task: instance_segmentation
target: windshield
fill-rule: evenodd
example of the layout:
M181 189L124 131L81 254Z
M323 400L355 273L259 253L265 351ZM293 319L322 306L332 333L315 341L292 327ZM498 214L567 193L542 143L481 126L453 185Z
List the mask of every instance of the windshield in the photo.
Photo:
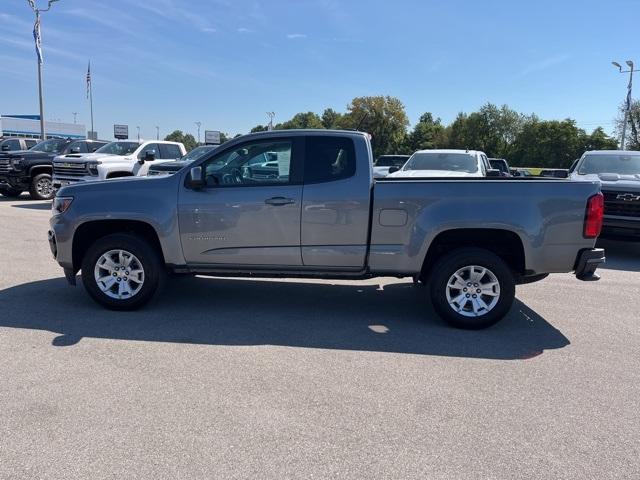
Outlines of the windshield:
M403 157L385 156L383 157L379 157L376 161L374 165L377 167L388 167L395 166L402 167L409 157Z
M66 140L62 139L51 139L45 140L40 142L31 148L30 150L49 153L60 153L66 144Z
M403 169L404 171L415 170L431 170L454 171L472 173L478 172L478 167L475 155L459 153L417 152L413 155L406 164Z
M96 150L95 153L107 154L118 155L127 155L131 154L139 147L139 143L135 142L111 142Z
M201 146L196 148L192 150L180 159L181 161L190 162L194 161L200 158L209 152L213 151L218 146L210 145L205 146Z
M578 170L579 175L607 173L625 175L636 175L640 174L640 155L611 154L609 155L586 155Z

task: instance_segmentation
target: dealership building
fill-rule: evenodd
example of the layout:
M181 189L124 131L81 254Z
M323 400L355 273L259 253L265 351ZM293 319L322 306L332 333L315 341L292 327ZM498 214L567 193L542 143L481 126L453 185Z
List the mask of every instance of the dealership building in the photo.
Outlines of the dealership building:
M40 138L40 115L0 115L0 137L17 137ZM86 130L85 125L81 124L68 123L49 121L45 121L45 130L47 138L70 138L75 139L86 138Z

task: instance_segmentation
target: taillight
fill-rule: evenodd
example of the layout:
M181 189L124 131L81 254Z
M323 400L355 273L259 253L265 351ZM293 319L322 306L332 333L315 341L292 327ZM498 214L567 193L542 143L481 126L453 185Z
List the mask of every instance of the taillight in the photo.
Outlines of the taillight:
M604 212L604 198L601 192L589 198L587 204L584 227L584 232L583 234L585 238L595 238L600 235L602 228Z

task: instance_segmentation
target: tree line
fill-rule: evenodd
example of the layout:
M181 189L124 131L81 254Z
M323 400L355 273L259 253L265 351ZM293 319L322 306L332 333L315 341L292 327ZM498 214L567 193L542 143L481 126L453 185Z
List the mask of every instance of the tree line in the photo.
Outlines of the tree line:
M488 102L476 112L459 114L448 126L430 112L425 112L411 129L404 105L399 99L389 96L366 96L354 98L342 113L328 107L320 114L309 112L298 113L288 120L275 125L273 129L357 129L371 134L374 156L385 154L410 154L419 149L448 148L482 150L491 158L506 158L512 166L530 166L552 168L567 168L587 150L617 149L617 140L611 137L599 126L590 133L578 127L575 120L542 120L534 114L527 115L517 112L506 105L499 107ZM198 144L192 135L176 131L166 137L167 140L182 141L189 150ZM629 141L630 146L639 146L635 127ZM256 125L250 132L267 131L268 125ZM636 112L640 116L640 104ZM229 136L223 135L224 142Z

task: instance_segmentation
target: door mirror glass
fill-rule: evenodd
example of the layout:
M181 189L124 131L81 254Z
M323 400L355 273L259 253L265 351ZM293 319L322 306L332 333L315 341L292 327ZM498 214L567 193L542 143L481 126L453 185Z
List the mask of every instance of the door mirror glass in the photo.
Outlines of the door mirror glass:
M496 169L488 169L486 172L487 177L500 177L502 174L500 170Z
M201 166L197 166L190 169L189 176L187 182L187 186L192 189L197 190L203 188L205 184L203 177L203 171Z
M388 173L391 174L396 172L400 170L400 167L396 166L391 166L389 169Z

